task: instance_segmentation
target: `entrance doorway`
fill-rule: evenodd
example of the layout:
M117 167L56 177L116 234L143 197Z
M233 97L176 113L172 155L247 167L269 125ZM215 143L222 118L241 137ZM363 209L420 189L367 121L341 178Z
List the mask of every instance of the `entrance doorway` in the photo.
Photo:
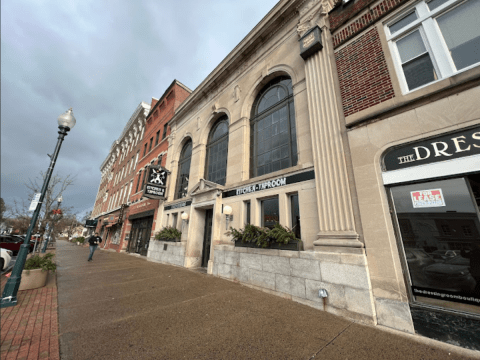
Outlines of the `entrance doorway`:
M207 211L206 209L205 221L205 225L203 245L202 258L202 262L201 266L203 267L207 267L210 256L210 252L212 232L213 214L213 209L208 209Z
M148 217L132 221L132 229L128 247L128 252L135 253L145 256L147 255L150 238L151 231L153 222L153 217Z

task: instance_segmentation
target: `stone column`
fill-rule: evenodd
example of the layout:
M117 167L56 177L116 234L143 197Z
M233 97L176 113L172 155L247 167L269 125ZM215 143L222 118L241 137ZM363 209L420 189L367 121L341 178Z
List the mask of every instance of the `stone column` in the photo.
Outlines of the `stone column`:
M340 122L340 115L334 81L334 69L331 63L331 54L333 50L330 44L329 31L322 16L320 20L321 26L316 25L303 33L300 39L301 56L305 59L305 66L309 117L312 139L315 174L315 178L320 230L314 243L315 251L328 251L358 253L363 253L363 244L358 240L359 236L355 228L353 210L347 173L343 140L342 135L343 127Z

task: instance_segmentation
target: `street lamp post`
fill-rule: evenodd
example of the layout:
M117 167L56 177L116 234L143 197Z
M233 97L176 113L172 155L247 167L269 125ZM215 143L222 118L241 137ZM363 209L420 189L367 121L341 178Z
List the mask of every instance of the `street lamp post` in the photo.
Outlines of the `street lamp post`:
M76 121L73 115L71 107L67 112L58 117L59 130L58 132L59 136L53 156L52 155L50 165L47 171L41 191L41 195L38 203L32 217L24 242L21 246L12 273L5 286L1 299L0 308L2 308L16 305L18 301L17 294L21 280L21 276L25 263L28 252L30 238L38 218L48 185L51 178L61 145L66 135L75 125Z
M53 233L54 224L55 216L56 215L58 215L58 211L60 207L61 202L63 201L63 197L61 195L58 199L57 197L57 208L55 214L53 214L53 219L47 237L45 237L43 247L41 251L41 253L45 253L48 245L49 240Z

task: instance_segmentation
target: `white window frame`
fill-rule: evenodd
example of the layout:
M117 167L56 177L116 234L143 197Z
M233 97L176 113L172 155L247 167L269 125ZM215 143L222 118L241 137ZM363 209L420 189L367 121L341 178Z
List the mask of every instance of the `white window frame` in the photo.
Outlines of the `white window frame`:
M422 0L404 9L399 13L395 15L384 23L384 27L388 44L390 50L402 93L405 94L413 92L457 74L467 71L479 65L480 63L476 63L460 70L457 70L452 58L449 54L449 50L436 20L434 20L455 8L469 1L470 0L451 0L430 12L427 3L430 1ZM420 32L426 49L429 54L436 72L438 79L411 90L409 90L403 70L396 42L417 30ZM393 34L390 33L389 27L409 14L413 10L417 13L417 20L400 29Z

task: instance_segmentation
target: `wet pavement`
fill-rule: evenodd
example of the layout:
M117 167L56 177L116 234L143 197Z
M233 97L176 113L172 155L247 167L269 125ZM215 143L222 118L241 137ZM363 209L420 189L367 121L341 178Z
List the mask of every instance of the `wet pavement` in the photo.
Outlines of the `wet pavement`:
M403 359L469 359L480 358L480 353L466 350L427 339L363 325L285 299L202 273L178 267L150 262L144 258L101 250L96 250L92 262L87 262L89 248L57 240L57 271L60 353L62 360L98 359Z

